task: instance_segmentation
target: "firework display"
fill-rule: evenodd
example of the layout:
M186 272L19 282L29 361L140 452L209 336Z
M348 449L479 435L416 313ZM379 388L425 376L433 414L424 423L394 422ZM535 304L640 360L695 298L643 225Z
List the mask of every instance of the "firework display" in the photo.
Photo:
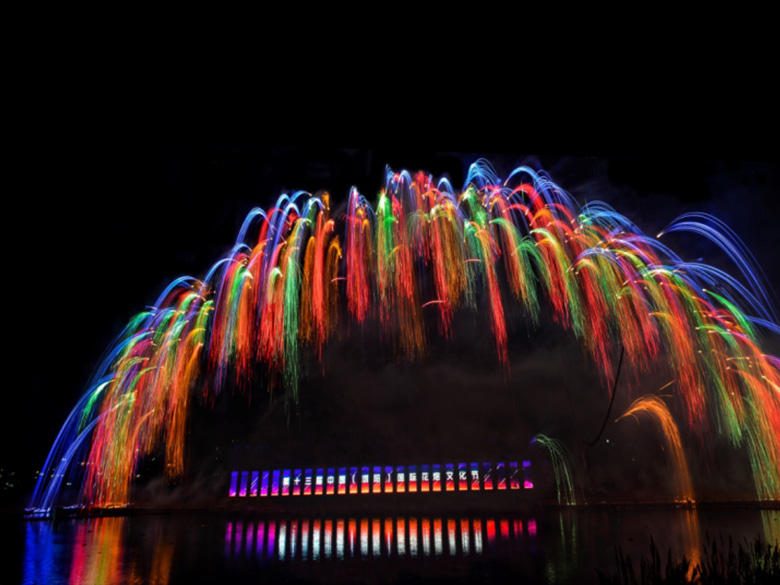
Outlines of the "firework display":
M488 325L498 364L508 369L508 310L521 311L531 326L538 324L543 311L573 335L606 378L611 375L616 348L623 347L630 376L651 372L661 362L670 366L685 426L702 436L717 432L748 454L758 499L780 499L780 360L763 352L761 336L780 332L760 268L736 235L714 217L689 213L668 226L664 233L688 231L710 239L726 253L741 271L740 279L700 262L687 262L604 203L593 201L581 206L543 172L520 166L503 181L483 159L471 166L462 191L455 191L448 180L389 170L375 206L354 188L349 194L344 214L332 214L330 194L283 194L270 209L250 211L229 254L211 267L203 278L182 277L172 282L149 308L133 318L107 352L93 380L65 422L50 451L33 496L32 509L43 516L58 504L66 481L80 486L77 504L87 507L125 506L130 500L130 486L144 457L163 454L165 474L172 479L184 474L187 421L193 401L213 402L227 386L242 388L254 374L282 392L288 405L297 403L303 355L323 362L323 351L338 330L348 335L369 319L379 323L383 337L400 359L421 359L431 336L451 337L457 311L481 313ZM463 481L469 466L448 464L443 470L434 464L429 488L427 466L421 467L420 490L446 491ZM314 494L344 493L345 470L315 470ZM483 465L483 485L502 489L520 483L515 469ZM260 494L289 494L290 470L260 476ZM231 479L231 493L257 493L257 477L241 474ZM372 491L382 491L383 469L373 468ZM360 493L368 491L368 468L361 468ZM304 470L304 494L311 493L311 470Z

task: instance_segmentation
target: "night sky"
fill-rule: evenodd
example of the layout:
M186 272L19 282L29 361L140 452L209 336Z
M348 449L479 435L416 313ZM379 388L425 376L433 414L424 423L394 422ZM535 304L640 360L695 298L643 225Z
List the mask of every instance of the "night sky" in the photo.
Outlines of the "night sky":
M732 116L719 132L709 132L713 120L704 114L687 126L658 115L625 118L601 108L575 122L557 117L465 128L442 114L396 124L377 115L344 123L345 107L330 119L324 110L308 111L286 126L303 101L267 113L271 121L221 119L213 124L180 112L173 123L163 111L123 118L109 107L92 112L81 106L84 124L53 114L41 133L26 134L19 142L16 172L26 179L15 195L16 209L6 214L6 317L13 342L5 360L13 374L5 380L6 407L2 411L2 467L27 475L39 469L60 426L84 389L103 351L131 317L153 301L168 282L181 275L203 276L213 263L227 253L246 214L256 205L267 209L282 191L328 189L337 207L353 184L374 204L385 166L448 176L459 189L469 164L481 155L492 161L503 178L519 163L544 169L580 203L601 198L653 235L684 211L705 211L724 219L748 244L776 290L780 290L780 268L776 260L780 237L775 225L780 193L780 166L764 147L749 138L763 120L758 114ZM505 378L490 347L486 321L461 315L452 342L439 341L431 329L430 359L420 364L396 363L370 327L360 339L355 331L328 349L329 367L324 378L314 370L303 382L301 408L288 425L280 405L261 420L269 401L257 388L246 416L246 396L217 407L242 420L247 444L275 445L262 456L281 463L287 457L334 465L414 463L422 458L441 460L502 456L524 448L533 433L544 432L575 446L597 434L607 405L605 384L574 342L547 319L534 331L517 317L510 331L510 378ZM658 437L650 423L623 422L606 427L615 447L600 445L587 453L591 489L620 494L651 491L664 463ZM707 488L715 497L744 486L745 458L715 446L711 460L690 463L696 477L707 465ZM718 250L706 242L689 236L665 239L684 259L700 259L737 274ZM662 374L642 382L638 394L652 392L667 381ZM207 413L217 433L225 432L226 423ZM617 416L630 401L619 394L614 408ZM201 447L210 441L207 432L197 438ZM776 338L767 347L780 351Z

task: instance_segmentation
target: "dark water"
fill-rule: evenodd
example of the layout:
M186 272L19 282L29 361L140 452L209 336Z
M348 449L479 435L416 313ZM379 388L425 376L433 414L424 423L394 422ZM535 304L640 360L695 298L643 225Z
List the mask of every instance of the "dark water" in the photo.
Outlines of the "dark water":
M648 552L651 535L663 553L670 547L677 555L685 554L696 562L708 537L722 535L742 541L760 537L777 542L780 537L780 511L733 508L702 508L695 510L659 508L545 509L526 514L498 513L485 516L450 514L426 515L343 515L330 517L193 514L102 518L57 521L4 522L3 531L6 554L1 583L135 584L299 582L344 583L495 581L521 577L524 583L598 583L596 568L609 572L615 568L614 548L617 544L635 557Z

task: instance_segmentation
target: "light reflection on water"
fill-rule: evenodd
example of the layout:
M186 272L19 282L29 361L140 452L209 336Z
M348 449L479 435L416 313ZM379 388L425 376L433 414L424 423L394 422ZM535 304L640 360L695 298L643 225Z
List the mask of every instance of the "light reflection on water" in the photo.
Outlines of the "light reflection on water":
M318 517L282 517L201 515L125 517L26 522L20 526L24 545L20 568L23 583L101 584L230 582L238 578L279 580L278 570L286 580L318 581L329 576L341 581L368 582L393 581L402 573L439 580L453 577L476 581L508 575L525 575L529 582L566 583L597 583L596 568L613 573L617 544L636 561L649 552L649 540L652 535L664 561L670 547L675 558L685 554L692 566L699 562L708 537L732 536L735 542L751 542L758 536L780 544L780 510L727 509L592 509L572 508L560 510L541 509L531 515L468 516L464 514Z

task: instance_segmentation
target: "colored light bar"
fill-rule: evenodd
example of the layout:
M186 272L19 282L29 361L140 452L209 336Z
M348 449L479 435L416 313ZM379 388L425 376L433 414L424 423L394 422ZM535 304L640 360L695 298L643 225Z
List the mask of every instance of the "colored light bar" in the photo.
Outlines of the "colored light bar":
M502 461L496 464L496 473L498 482L497 489L501 490L505 490L507 488L506 481L506 474L505 465Z
M434 464L432 467L431 481L432 485L431 491L436 492L441 492L441 469L440 464Z
M261 480L260 497L264 497L268 496L269 490L269 479L270 471L261 471Z
M492 467L492 463L485 462L483 465L483 481L485 490L492 490L494 487L493 482Z
M510 478L510 489L515 490L520 489L520 482L519 475L518 462L509 462Z
M455 477L454 464L448 463L445 468L446 480L446 491L455 491Z
M332 468L327 469L326 484L326 495L333 495L335 492L335 480L336 482L335 474L335 470L336 469Z
M229 491L229 497L235 497L237 492L237 488L238 478L239 473L236 470L231 473L231 481Z
M304 484L303 495L308 496L312 494L313 474L313 469L306 469L304 473Z
M271 495L275 496L279 495L280 471L275 469L272 474L272 478Z
M523 471L524 489L533 489L534 486L531 475L531 462L524 459L523 464Z
M458 463L458 491L468 491L468 480L467 463Z
M241 474L241 480L239 493L239 497L246 497L247 493L248 476L248 472L244 471Z
M314 490L315 495L323 495L323 485L324 469L317 469L315 473L315 483L314 487L315 491Z
M350 470L349 493L352 494L357 494L359 490L358 468L353 466Z
M411 494L411 492L417 492L417 467L413 465L409 466L408 479L408 490Z
M282 475L282 487L281 496L288 496L290 492L290 484L291 474L289 469L284 469Z
M430 474L429 465L426 464L421 466L420 489L421 492L429 492L430 488Z
M250 493L250 497L257 497L258 493L259 474L258 471L251 471Z
M384 493L391 493L394 491L393 486L393 475L394 475L392 466L385 466L385 472Z
M346 468L339 468L338 473L337 493L342 495L346 493L346 480L347 482Z
M382 468L379 466L375 466L373 469L373 474L372 493L381 493L382 481Z
M370 489L370 467L361 467L361 493L365 494L369 493Z
M472 462L470 465L471 475L471 491L480 491L480 482L479 463Z
M301 495L302 479L302 470L297 469L293 471L292 488L292 495L295 496Z
M406 489L405 470L404 466L398 466L396 469L396 493L405 493Z

